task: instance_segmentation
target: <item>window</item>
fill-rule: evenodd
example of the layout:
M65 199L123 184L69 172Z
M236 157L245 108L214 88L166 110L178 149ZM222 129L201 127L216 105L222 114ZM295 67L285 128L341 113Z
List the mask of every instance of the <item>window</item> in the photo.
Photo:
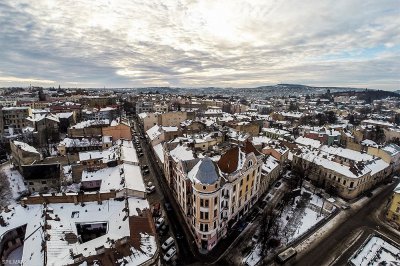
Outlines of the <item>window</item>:
M214 228L215 230L217 226L216 225L216 221L214 221Z
M204 219L208 220L209 218L209 214L210 213L206 212L204 213L205 217Z
M246 193L248 190L248 185L246 185Z
M204 219L204 212L200 211L200 219Z
M233 187L233 192L237 191L236 190L236 183Z
M350 188L353 188L354 184L353 180L350 184Z
M247 175L246 180L247 181L249 181L249 175Z
M217 205L218 201L218 198L216 196L214 199L214 205Z
M203 190L206 190L206 186L203 186Z
M209 200L207 198L205 201L205 207L209 207Z
M243 179L241 179L240 184L241 187L243 184Z
M208 224L205 224L204 227L204 232L208 232Z
M203 207L204 207L204 200L202 199L200 199L200 206Z
M217 209L215 209L214 212L214 218L218 217L217 216Z
M243 196L242 195L242 191L239 192L239 197Z

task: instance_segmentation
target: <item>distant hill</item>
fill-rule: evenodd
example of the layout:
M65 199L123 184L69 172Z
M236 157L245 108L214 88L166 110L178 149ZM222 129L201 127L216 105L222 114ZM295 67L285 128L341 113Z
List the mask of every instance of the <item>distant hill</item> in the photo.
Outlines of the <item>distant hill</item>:
M373 100L377 100L384 99L389 97L393 97L400 98L400 94L397 92L390 91L376 90L367 90L363 89L365 90L352 91L342 92L334 92L333 95L335 96L344 95L353 96L357 96L359 99L364 100L368 103L372 102Z

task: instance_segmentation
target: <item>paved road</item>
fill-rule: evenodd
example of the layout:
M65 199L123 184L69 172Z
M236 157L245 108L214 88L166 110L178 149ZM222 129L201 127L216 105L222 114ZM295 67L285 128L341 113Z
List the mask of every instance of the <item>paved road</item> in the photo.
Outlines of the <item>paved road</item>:
M178 216L182 214L180 212L172 211L165 211L172 232L175 237L179 234L185 236L184 238L176 241L178 247L179 255L178 265L185 265L190 264L196 262L196 260L191 249L191 241L193 241L190 234L184 233L186 228L185 229L182 221L183 217ZM141 141L144 155L147 162L149 166L151 172L155 177L153 180L159 194L161 194L161 198L162 202L159 202L164 206L165 201L171 203L174 210L178 210L177 204L169 189L161 169L160 168L157 163L157 159L148 142L144 140ZM144 136L145 133L135 120L135 130Z
M381 224L374 214L382 205L386 203L388 198L392 192L397 182L395 182L384 189L364 206L357 210L349 210L347 211L352 212L350 217L341 224L332 232L324 237L320 244L311 249L303 255L299 254L300 255L294 265L304 266L315 265L346 265L348 259L358 247L368 236L372 232L377 231L393 239L398 239L398 236ZM379 225L379 230L377 229Z

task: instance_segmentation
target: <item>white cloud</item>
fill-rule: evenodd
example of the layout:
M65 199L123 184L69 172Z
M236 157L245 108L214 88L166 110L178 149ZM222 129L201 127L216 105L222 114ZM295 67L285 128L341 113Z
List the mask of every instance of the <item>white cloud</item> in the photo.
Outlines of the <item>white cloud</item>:
M146 1L118 0L86 1L5 0L0 5L0 56L3 60L0 66L1 75L21 78L34 77L38 80L55 80L62 84L92 84L99 87L124 86L254 86L285 81L318 85L351 85L371 88L394 89L399 87L399 60L392 60L398 57L400 46L400 25L399 6L396 0L375 1L352 0L339 0L334 3L328 1L262 0L245 1L225 0L216 1L210 0L150 0ZM0 79L0 85L5 84L4 79Z

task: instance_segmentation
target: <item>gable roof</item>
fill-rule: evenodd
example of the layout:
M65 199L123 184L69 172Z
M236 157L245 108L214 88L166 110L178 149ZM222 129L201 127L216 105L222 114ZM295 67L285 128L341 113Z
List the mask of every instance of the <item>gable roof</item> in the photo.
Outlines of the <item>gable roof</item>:
M255 148L251 142L247 140L242 144L244 145L240 147L236 146L228 150L227 152L223 154L218 162L218 166L222 172L230 174L237 170L239 165L240 153L240 152L245 154L246 155L252 153L254 153L257 157L261 153Z

